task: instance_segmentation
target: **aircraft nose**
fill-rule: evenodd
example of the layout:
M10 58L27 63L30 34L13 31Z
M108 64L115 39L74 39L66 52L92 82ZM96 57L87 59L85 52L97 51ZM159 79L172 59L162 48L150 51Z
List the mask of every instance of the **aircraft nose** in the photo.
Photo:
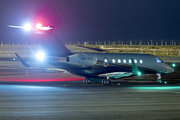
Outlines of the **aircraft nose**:
M166 66L166 71L169 73L173 73L174 71L174 70L171 66L167 65Z
M169 70L170 73L173 73L174 71L175 70L171 67Z

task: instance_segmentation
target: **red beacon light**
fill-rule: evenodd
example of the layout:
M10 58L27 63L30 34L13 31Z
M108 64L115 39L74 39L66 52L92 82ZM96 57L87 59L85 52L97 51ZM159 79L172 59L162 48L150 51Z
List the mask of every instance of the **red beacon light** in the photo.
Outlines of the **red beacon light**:
M42 24L41 23L37 23L36 25L36 29L42 29Z
M46 31L51 30L55 28L52 26L43 27L41 23L37 23L36 25L36 29L41 30L42 30Z
M34 31L38 34L52 33L54 32L52 31L56 28L53 26L44 26L40 23L38 23L32 28L30 24L26 23L28 24L26 24L23 26L18 26L8 25L6 26L15 28L24 29L28 31L30 30Z

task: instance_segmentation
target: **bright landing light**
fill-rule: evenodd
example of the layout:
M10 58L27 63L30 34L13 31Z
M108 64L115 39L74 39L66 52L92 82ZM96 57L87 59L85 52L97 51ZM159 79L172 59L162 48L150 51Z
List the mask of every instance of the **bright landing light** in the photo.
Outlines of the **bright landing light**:
M43 61L45 57L45 56L44 52L39 52L36 54L36 58L41 61Z
M24 29L26 30L30 30L31 29L31 25L27 23L27 24L24 25Z

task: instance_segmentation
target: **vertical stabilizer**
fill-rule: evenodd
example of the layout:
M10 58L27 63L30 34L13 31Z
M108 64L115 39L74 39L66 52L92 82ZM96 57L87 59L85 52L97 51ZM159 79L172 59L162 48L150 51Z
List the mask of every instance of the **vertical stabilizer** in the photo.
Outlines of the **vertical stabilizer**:
M72 54L69 49L66 48L66 47L58 38L54 33L48 33L44 34L38 35L38 37L44 52L45 52L47 56L51 56L62 57L67 56Z

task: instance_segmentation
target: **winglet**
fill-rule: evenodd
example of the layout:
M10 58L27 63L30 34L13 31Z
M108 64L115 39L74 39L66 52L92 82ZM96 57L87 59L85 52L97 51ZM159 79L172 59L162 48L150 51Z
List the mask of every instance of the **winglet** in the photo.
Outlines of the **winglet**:
M135 63L133 59L131 59L132 63L132 71L134 74L141 75L141 73Z
M15 54L23 65L26 67L32 67L24 61L16 52Z

